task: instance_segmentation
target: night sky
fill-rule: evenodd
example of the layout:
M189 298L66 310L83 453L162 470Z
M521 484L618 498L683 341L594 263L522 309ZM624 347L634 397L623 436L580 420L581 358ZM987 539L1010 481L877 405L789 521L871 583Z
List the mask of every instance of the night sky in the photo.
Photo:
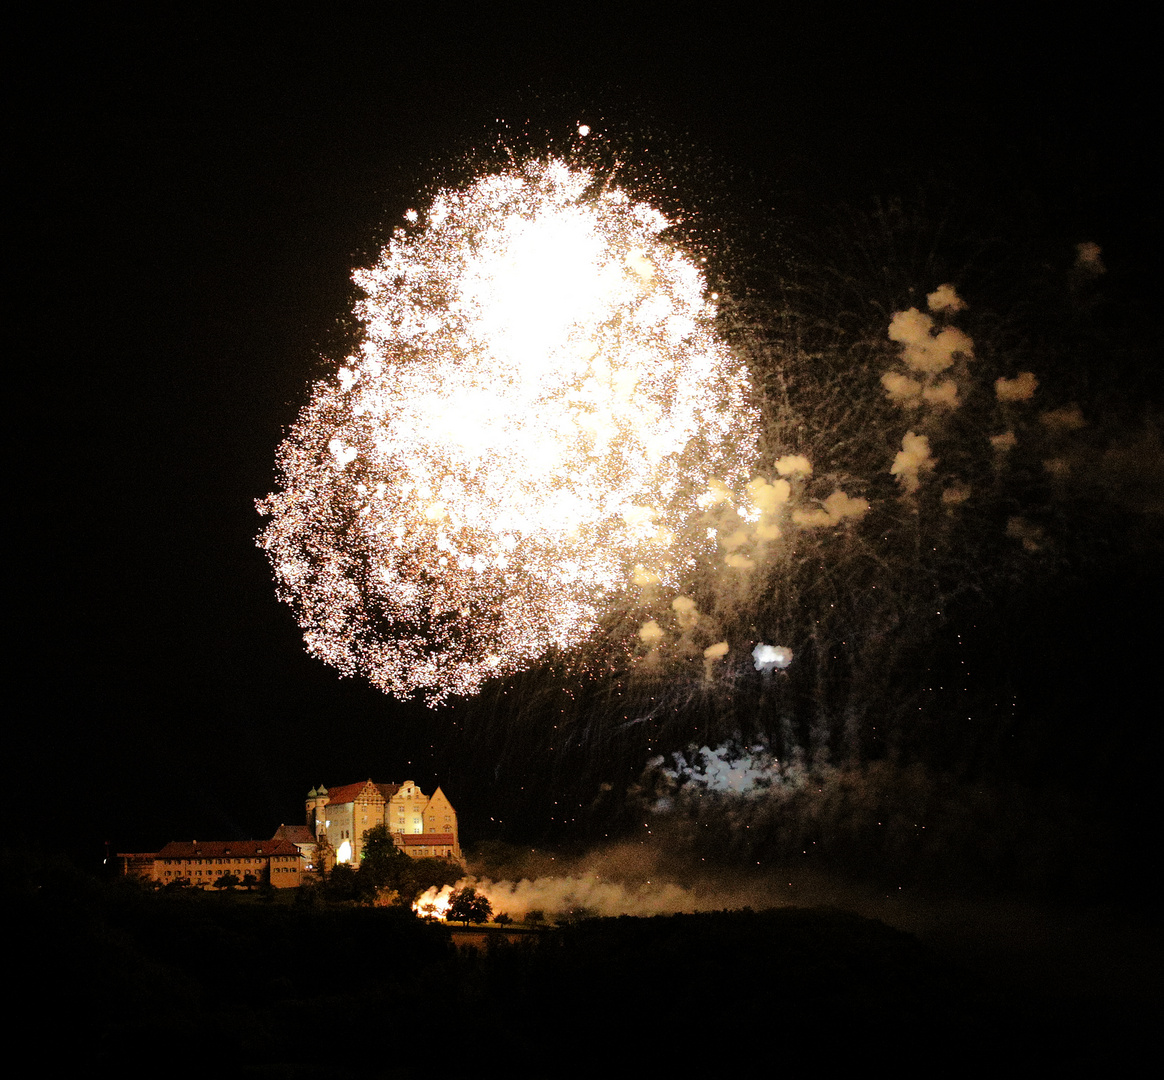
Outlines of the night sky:
M1035 28L941 16L827 26L803 14L676 17L661 25L642 17L547 5L505 15L486 4L467 20L378 4L375 14L273 7L230 17L127 5L52 19L23 31L13 92L19 152L9 157L19 192L9 205L20 343L9 354L15 530L8 769L24 842L97 860L107 840L115 850L151 850L171 839L262 836L299 817L307 788L368 778L442 784L461 813L465 840L538 838L548 826L535 814L502 830L489 820L514 803L479 778L453 708L437 713L395 701L310 659L254 539L261 523L253 504L272 489L274 450L316 380L353 340L351 267L365 263L425 186L504 135L535 145L547 127L562 138L580 121L652 138L740 201L728 217L806 234L838 206L932 189L962 193L968 217L1045 242L1097 241L1131 311L1157 305L1159 213L1148 165L1160 143L1144 29L1096 22ZM1138 540L1096 568L1020 600L1025 626L1012 640L975 639L984 669L1021 694L1042 732L1061 721L1063 744L1049 756L1113 791L1145 782L1158 739L1147 664L1156 656L1160 550ZM1158 372L1119 372L1147 410L1160 405Z

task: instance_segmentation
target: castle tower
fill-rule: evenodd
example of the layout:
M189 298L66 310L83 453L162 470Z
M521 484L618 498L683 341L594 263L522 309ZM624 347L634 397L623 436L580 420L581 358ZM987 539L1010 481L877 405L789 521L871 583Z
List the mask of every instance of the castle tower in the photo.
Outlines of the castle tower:
M308 794L306 801L306 823L313 836L317 837L326 831L326 823L325 808L329 801L327 788L321 785L318 789L313 788Z

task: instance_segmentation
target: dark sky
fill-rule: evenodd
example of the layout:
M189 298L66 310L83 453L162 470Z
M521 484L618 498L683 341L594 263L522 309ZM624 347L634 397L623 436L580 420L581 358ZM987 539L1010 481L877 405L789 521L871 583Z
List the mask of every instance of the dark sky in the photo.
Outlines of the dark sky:
M376 13L264 9L231 16L124 4L41 21L19 39L15 86L18 196L9 204L23 345L9 356L15 485L13 744L6 774L54 847L146 849L184 835L261 835L298 816L307 787L364 778L449 782L450 717L399 704L308 659L255 541L254 500L271 490L274 449L324 363L350 340L351 272L436 170L524 124L640 126L722 168L777 215L883 194L938 175L1012 194L1016 218L1025 204L1061 212L1066 242L1095 237L1127 266L1144 267L1160 225L1146 166L1159 136L1143 33L1095 22L1038 27L931 17L925 21L825 23L769 5L763 16L649 18L546 4L506 14L487 4L465 20L373 4ZM449 794L485 830L488 802L466 790Z

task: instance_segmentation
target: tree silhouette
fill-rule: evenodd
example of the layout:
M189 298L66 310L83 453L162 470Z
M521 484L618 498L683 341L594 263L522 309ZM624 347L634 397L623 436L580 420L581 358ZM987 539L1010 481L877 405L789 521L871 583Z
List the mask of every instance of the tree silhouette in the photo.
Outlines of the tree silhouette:
M491 904L487 898L479 893L472 887L465 887L453 893L447 915L447 919L458 921L466 924L470 922L480 924L488 921L492 914Z

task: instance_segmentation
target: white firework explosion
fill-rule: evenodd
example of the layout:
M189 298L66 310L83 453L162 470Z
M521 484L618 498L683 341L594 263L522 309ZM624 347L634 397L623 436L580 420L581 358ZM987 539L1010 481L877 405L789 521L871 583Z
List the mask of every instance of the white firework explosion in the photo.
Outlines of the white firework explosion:
M282 597L295 609L309 651L346 674L365 674L377 687L403 698L419 692L433 705L451 694L473 694L489 677L512 674L550 651L579 647L611 616L642 609L645 590L675 593L699 562L717 550L700 510L749 477L760 423L745 366L715 331L716 307L696 260L667 240L668 218L588 171L555 159L481 178L463 190L442 190L423 215L411 211L374 266L353 275L367 297L355 309L365 328L362 344L329 381L321 382L279 452L280 486L258 505L272 519L258 539L271 561Z

